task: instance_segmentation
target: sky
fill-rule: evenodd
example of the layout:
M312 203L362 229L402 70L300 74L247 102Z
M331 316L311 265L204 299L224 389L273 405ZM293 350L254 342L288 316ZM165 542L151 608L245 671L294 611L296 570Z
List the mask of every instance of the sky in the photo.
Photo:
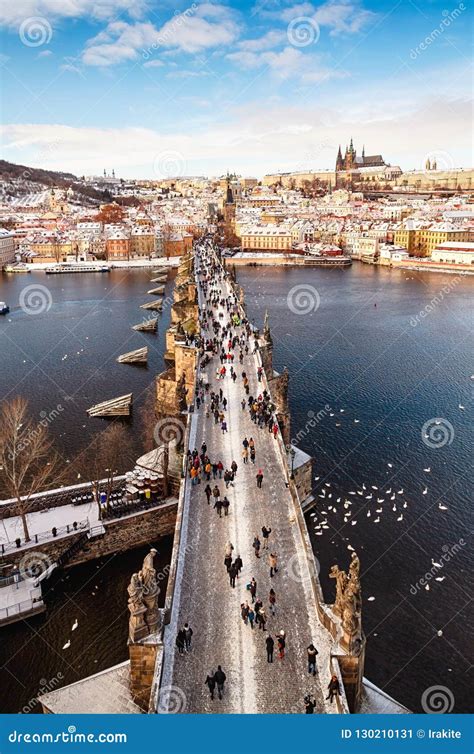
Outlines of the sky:
M406 170L423 168L428 157L444 168L472 167L472 13L469 3L455 0L330 0L320 3L285 0L253 0L202 2L165 0L0 0L2 158L17 163L89 176L114 169L117 177L153 179L189 175L217 176L228 170L256 178L275 171L333 169L339 143L343 150L352 137L357 152L383 155L385 161Z

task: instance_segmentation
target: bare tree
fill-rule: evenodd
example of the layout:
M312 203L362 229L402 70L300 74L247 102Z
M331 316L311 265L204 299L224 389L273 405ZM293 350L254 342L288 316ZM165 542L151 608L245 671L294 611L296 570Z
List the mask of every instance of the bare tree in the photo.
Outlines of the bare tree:
M135 460L128 433L122 424L115 422L107 427L104 431L95 434L86 449L82 451L75 462L75 467L80 473L82 477L90 480L99 511L99 518L102 518L102 507L100 501L100 489L106 493L106 510L109 510L111 494L115 487L117 476L131 469Z
M28 400L18 397L3 403L0 413L0 488L3 493L16 501L16 509L22 520L25 542L30 541L27 517L32 495L47 488L53 480L59 484L61 480L63 464L59 454L54 450L53 443L48 434L48 423L45 419L37 423L29 414Z

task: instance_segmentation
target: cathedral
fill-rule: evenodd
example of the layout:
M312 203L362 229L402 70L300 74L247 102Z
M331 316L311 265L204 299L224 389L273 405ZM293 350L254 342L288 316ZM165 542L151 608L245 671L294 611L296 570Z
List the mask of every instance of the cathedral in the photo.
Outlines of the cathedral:
M361 156L358 156L354 147L352 137L351 139L349 147L346 146L344 157L342 156L341 147L339 146L336 162L336 171L348 171L357 170L363 168L382 168L387 166L381 155L375 155L365 156L365 147L363 147Z

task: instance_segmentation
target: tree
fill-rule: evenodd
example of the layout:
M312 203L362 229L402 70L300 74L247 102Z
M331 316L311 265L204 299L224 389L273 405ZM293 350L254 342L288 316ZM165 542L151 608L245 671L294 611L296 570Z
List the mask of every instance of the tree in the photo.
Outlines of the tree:
M87 447L75 461L75 467L83 478L90 480L99 511L99 518L102 518L103 511L100 502L100 488L106 493L106 508L108 512L111 494L114 489L117 476L127 470L132 468L135 458L126 429L122 424L115 422L107 427L104 431L96 433Z
M16 501L16 509L22 521L25 541L30 541L27 517L32 495L47 488L53 480L58 485L62 478L62 460L53 447L53 443L48 434L48 419L43 419L37 424L29 414L28 400L18 397L8 402L4 402L0 412L0 488L3 493Z
M124 210L117 204L113 203L111 204L107 204L102 206L99 212L95 218L96 221L100 221L104 224L114 224L121 223L124 218Z

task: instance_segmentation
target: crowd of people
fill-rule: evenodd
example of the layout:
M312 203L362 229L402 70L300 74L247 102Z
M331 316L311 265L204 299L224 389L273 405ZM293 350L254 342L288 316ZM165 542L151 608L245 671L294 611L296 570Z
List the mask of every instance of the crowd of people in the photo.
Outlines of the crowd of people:
M239 382L242 388L241 409L247 412L257 431L268 431L277 440L280 430L271 396L264 386L264 372L262 366L256 367L255 395L251 394L253 380L246 370L239 371L251 349L253 354L259 350L259 344L252 327L240 306L234 288L229 285L225 294L222 283L229 277L210 245L201 247L197 262L198 281L202 304L199 308L201 335L198 342L200 373L211 364L217 385L213 387L207 375L198 380L195 398L196 409L201 410L210 424L225 434L229 431L229 406L221 382L231 379L233 383ZM273 663L275 651L279 662L284 663L287 639L285 629L270 631L267 625L274 626L278 616L277 595L273 584L279 573L279 560L275 545L270 546L272 528L262 521L261 532L255 535L252 545L257 563L262 557L263 551L267 551L269 582L266 589L264 583L259 590L254 575L245 585L250 597L240 604L240 616L244 624L264 637L264 651L269 664ZM192 485L204 484L204 498L221 519L231 515L231 505L225 491L235 486L239 467L234 457L229 463L209 455L207 445L203 441L201 448L188 451L187 469ZM244 569L242 558L229 540L224 547L223 562L231 590L235 589ZM245 469L249 464L256 465L257 444L252 436L241 438L241 458ZM219 664L217 671L208 672L205 682L213 700L216 687L221 700L226 676ZM306 650L308 674L314 677L317 673L317 649L312 642ZM180 655L190 650L186 638L186 625L178 634L176 642ZM265 476L260 459L255 475L257 491L263 489ZM305 712L313 712L317 703L308 695L304 700ZM328 688L330 701L340 692L332 678Z

